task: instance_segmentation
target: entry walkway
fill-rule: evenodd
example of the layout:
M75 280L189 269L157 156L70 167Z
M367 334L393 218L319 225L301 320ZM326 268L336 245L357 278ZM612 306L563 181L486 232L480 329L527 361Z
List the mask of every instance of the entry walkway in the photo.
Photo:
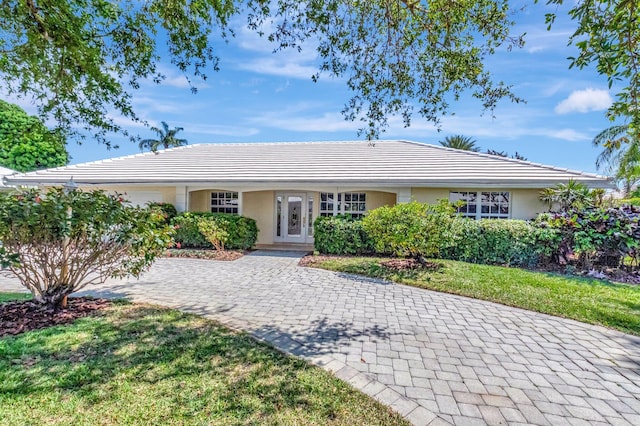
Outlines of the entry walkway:
M287 352L304 358L332 372L355 387L392 407L417 425L430 424L595 424L640 425L640 338L603 328L487 302L337 273L296 266L301 253L257 251L234 262L221 262L185 259L161 259L138 280L114 281L85 293L105 297L128 297L138 301L152 302L207 316L235 328L245 330ZM16 286L13 281L0 278L0 290Z

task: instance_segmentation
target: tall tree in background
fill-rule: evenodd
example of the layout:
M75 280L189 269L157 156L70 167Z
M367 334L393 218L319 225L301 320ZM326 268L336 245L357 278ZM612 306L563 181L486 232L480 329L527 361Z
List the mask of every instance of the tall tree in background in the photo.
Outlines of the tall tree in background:
M57 131L52 131L47 128L38 117L30 116L19 106L0 100L0 165L15 170L23 172L46 168L66 165L70 159L66 150L64 137Z
M139 142L139 147L141 150L148 149L153 152L156 152L161 147L165 149L187 145L188 141L184 139L175 138L177 133L184 130L182 127L176 127L171 130L166 122L162 121L163 130L156 127L151 127L151 130L155 131L158 135L159 139L145 139Z
M604 148L596 160L596 167L608 174L612 174L622 185L625 197L630 195L633 184L640 179L640 135L631 133L628 125L617 125L608 128L599 133L593 140L593 145Z
M414 113L435 124L451 110L450 100L467 93L478 99L484 109L493 110L501 99L519 100L509 85L495 79L485 67L486 60L498 50L523 46L523 36L510 34L518 13L510 8L512 0L481 0L465 1L433 0L411 1L377 0L358 2L347 0L318 0L302 2L295 0L150 0L143 2L88 0L5 0L0 3L0 92L23 95L35 100L41 117L53 117L64 131L73 133L74 129L84 127L99 141L109 144L106 133L125 132L114 116L139 120L131 101L131 94L144 81L161 82L164 77L158 66L162 58L168 60L185 74L204 80L219 64L213 46L233 34L230 24L235 16L247 16L249 28L275 42L277 49L298 49L309 39L316 45L319 61L318 72L309 77L317 81L321 74L345 79L353 95L345 103L343 113L348 120L362 120L364 134L371 139L386 127L388 116L399 116L409 126ZM569 66L579 68L596 65L597 70L620 89L609 113L612 119L619 117L628 121L631 134L640 130L640 32L637 0L576 1L565 7L565 0L546 0L558 8L547 16L547 24L552 25L557 13L567 13L576 23L576 31L568 40L579 50Z
M468 137L461 135L446 136L443 141L439 141L440 145L449 148L469 151L476 152L480 152L480 147L476 146L476 141L470 137Z

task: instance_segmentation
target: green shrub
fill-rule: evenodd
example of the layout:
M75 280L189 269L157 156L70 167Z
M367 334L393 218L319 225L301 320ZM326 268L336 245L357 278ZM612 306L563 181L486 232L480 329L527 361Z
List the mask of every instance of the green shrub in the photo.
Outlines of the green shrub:
M200 232L213 246L218 251L224 251L227 240L228 242L229 234L223 227L221 223L209 217L204 217L199 219L198 224L198 228Z
M457 217L451 224L451 244L442 250L442 256L445 258L475 263L531 267L543 262L547 262L556 251L559 238L555 230L537 227L525 221L518 220L485 219L477 221L461 217Z
M156 211L164 217L165 223L170 223L177 215L177 211L174 205L170 203L158 202L150 202L146 204L150 210Z
M113 195L100 191L83 192L78 190L67 193L59 188L53 188L45 191L36 189L0 194L0 265L8 268L33 295L35 300L55 308L64 306L66 296L92 284L100 284L113 277L140 276L170 244L172 231L154 212L148 209L131 207L118 195Z
M633 197L635 198L619 199L614 201L614 206L618 207L627 206L640 206L640 197Z
M632 259L632 267L637 267L640 260L640 207L626 206L621 208L597 209L597 208L553 214L540 215L536 220L537 225L556 230L560 236L560 242L556 256L567 261L571 260L573 254L577 255L579 266L583 269L591 269L593 265L613 267L620 266L626 257Z
M451 244L451 223L455 217L453 206L445 199L434 205L415 202L397 204L393 206L384 206L371 211L363 218L363 227L372 240L376 253L398 256L408 256L420 259L424 257L439 257L441 249Z
M349 216L337 216L335 217L318 217L314 223L314 242L315 250L325 254L364 254L373 252L373 247L370 239L364 230L362 224L362 220L354 219Z
M174 241L183 247L202 248L211 248L212 244L207 239L200 231L199 226L200 219L206 218L211 220L221 229L228 233L228 237L224 247L231 249L248 249L255 245L257 240L258 230L255 220L247 217L237 215L220 213L192 212L186 212L178 215L173 219L172 223L176 229Z

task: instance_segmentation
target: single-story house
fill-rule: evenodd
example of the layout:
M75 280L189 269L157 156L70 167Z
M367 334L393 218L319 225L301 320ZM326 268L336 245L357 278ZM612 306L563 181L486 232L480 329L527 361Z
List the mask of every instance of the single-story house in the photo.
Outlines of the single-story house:
M459 209L462 214L475 218L508 218L529 219L546 208L537 198L541 189L574 180L592 187L611 188L612 184L606 177L518 160L402 140L282 143L199 144L99 161L8 176L4 180L11 185L47 186L62 185L72 178L82 188L98 188L125 193L132 203L165 202L174 204L178 211L201 211L240 214L256 219L259 230L258 244L292 243L311 243L313 239L313 221L316 217L343 214L361 216L367 211L381 206L412 201L435 203L438 199L461 200L466 204Z

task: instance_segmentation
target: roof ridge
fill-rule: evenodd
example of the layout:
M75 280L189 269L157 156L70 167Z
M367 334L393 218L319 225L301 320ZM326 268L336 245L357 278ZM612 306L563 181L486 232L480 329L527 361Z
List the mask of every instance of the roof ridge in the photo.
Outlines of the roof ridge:
M395 142L398 140L375 140L371 141L365 140L315 140L313 141L263 141L241 142L207 142L190 145L191 146L218 145L233 146L260 145L298 145L313 144L330 143L343 144L371 142Z

